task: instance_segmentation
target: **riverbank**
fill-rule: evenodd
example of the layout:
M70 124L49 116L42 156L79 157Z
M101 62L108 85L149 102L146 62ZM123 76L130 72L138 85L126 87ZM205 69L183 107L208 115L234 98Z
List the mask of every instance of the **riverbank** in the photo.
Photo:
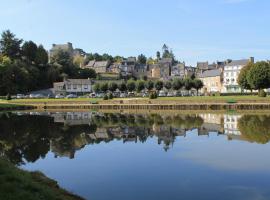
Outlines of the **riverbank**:
M145 110L270 110L270 97L263 98L256 96L221 96L213 97L205 96L201 97L200 96L196 97L160 97L156 99L142 98L117 98L110 100L105 100L92 98L92 99L87 98L77 99L21 99L8 101L7 103L12 104L17 104L35 106L39 109L55 109L59 110L64 109L77 109L106 110L124 110L128 109Z
M27 110L34 109L37 107L33 105L21 105L15 104L9 103L11 104L4 103L0 103L0 111L4 111L19 110Z
M0 159L0 199L11 200L21 200L25 199L30 200L45 200L43 199L50 200L83 200L83 198L70 193L65 190L60 188L56 181L52 180L48 178L40 172L31 172L25 171L16 167L4 159Z

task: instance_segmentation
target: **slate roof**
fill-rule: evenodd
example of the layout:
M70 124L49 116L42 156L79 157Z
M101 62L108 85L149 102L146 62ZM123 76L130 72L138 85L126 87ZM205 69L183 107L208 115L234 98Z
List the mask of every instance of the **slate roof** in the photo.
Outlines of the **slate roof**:
M67 79L63 82L66 84L68 83L73 84L91 84L91 80L89 79Z
M205 71L199 76L200 78L213 77L220 76L221 75L221 71L219 69L215 69L213 70L209 70Z
M93 68L98 67L107 67L109 65L109 61L98 61L93 60L89 61L89 63L85 66L88 67L95 67Z
M233 60L224 66L237 66L242 65L246 65L251 61L248 59L244 59L240 60Z

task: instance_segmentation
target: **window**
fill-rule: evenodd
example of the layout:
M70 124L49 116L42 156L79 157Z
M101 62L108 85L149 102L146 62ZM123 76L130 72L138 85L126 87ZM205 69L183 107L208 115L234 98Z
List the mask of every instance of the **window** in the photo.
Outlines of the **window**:
M68 91L69 90L71 89L71 85L69 83L67 86Z
M77 85L75 83L73 86L73 89L77 89Z
M84 85L84 89L88 89L88 85Z

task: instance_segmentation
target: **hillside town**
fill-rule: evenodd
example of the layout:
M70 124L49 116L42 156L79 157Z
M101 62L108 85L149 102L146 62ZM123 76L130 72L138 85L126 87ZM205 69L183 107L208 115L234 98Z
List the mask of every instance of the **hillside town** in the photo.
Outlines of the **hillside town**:
M83 69L91 69L95 71L99 77L103 77L103 79L108 81L125 79L126 80L130 78L157 81L157 80L166 81L172 80L176 78L182 79L189 78L198 78L203 82L203 86L200 90L200 94L225 93L239 93L243 92L237 81L241 69L249 63L254 63L254 57L238 60L233 60L229 59L222 61L218 61L211 63L207 61L203 62L197 62L197 66L188 66L183 62L175 61L174 56L161 57L158 51L156 60L151 58L142 62L135 57L122 58L116 61L113 61L109 59L105 60L87 60L88 54L81 49L73 48L72 42L66 44L53 44L49 52L49 60L59 51L64 51L74 58L81 58L79 66ZM85 93L94 91L92 85L94 82L87 79L67 79L62 82L54 83L54 90L58 93L63 93L63 90L68 93L76 93L81 92ZM165 43L161 51L163 55L170 51Z

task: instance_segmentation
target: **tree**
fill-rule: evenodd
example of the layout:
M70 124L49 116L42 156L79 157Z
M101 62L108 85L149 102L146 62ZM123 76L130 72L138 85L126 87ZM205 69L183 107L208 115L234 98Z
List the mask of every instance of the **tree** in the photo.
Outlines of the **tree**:
M99 93L101 90L101 85L99 83L95 83L93 87L93 91L96 93Z
M100 86L100 91L104 92L105 94L108 90L108 83L102 83Z
M36 57L37 50L38 48L36 44L32 41L26 41L22 46L21 52L23 57L29 62L31 63L35 61Z
M172 83L172 88L175 90L179 90L183 87L183 83L181 79L174 79Z
M146 82L145 85L146 89L150 91L151 90L154 88L154 82L150 80Z
M160 90L162 90L163 86L163 82L161 81L156 81L155 84L155 89L159 91Z
M131 80L128 80L127 85L127 89L129 92L133 92L135 90L136 86L135 81Z
M44 65L48 64L48 54L47 52L42 45L39 45L36 52L35 63L38 65Z
M68 54L70 53L61 49L60 49L58 50L57 50L51 58L51 63L56 64L56 63L62 66L72 65L72 58L70 54Z
M193 86L193 82L191 78L186 78L184 81L184 86L186 90L190 91L191 90Z
M121 82L118 86L118 88L121 92L125 92L127 89L126 83L125 82Z
M249 71L247 76L248 84L250 84L251 88L255 88L253 89L258 90L269 88L270 86L270 64L266 62L262 61L264 62L257 62Z
M84 79L92 78L92 79L96 78L96 74L97 75L95 71L96 70L91 69L87 69L88 68L84 69L78 69L78 71L77 78Z
M2 31L0 42L0 52L2 55L10 57L12 59L19 58L21 54L21 50L20 46L23 40L16 38L15 35L8 30L3 32Z
M110 82L108 86L108 90L111 92L115 92L118 87L118 85L114 82Z
M147 59L147 64L150 65L156 64L156 60L154 60L154 59L150 57L150 58Z
M161 55L159 51L157 51L156 54L156 59L159 60L161 59Z
M147 60L146 56L142 54L141 53L138 57L138 59L137 59L139 64L146 64Z
M238 81L238 83L242 89L242 90L244 89L253 91L252 90L252 88L248 81L248 76L249 70L255 65L251 62L250 61L247 65L242 68L239 75L238 76L237 83Z
M136 88L137 92L140 92L145 89L145 81L140 80L136 82Z
M172 84L171 81L167 81L166 83L165 81L164 87L168 90L170 90L172 88Z
M203 89L203 82L199 79L194 79L193 82L193 86L196 90L197 91L197 95L198 97L198 92L202 87Z
M123 61L123 57L119 56L115 56L113 59L113 62L117 63L121 63Z

